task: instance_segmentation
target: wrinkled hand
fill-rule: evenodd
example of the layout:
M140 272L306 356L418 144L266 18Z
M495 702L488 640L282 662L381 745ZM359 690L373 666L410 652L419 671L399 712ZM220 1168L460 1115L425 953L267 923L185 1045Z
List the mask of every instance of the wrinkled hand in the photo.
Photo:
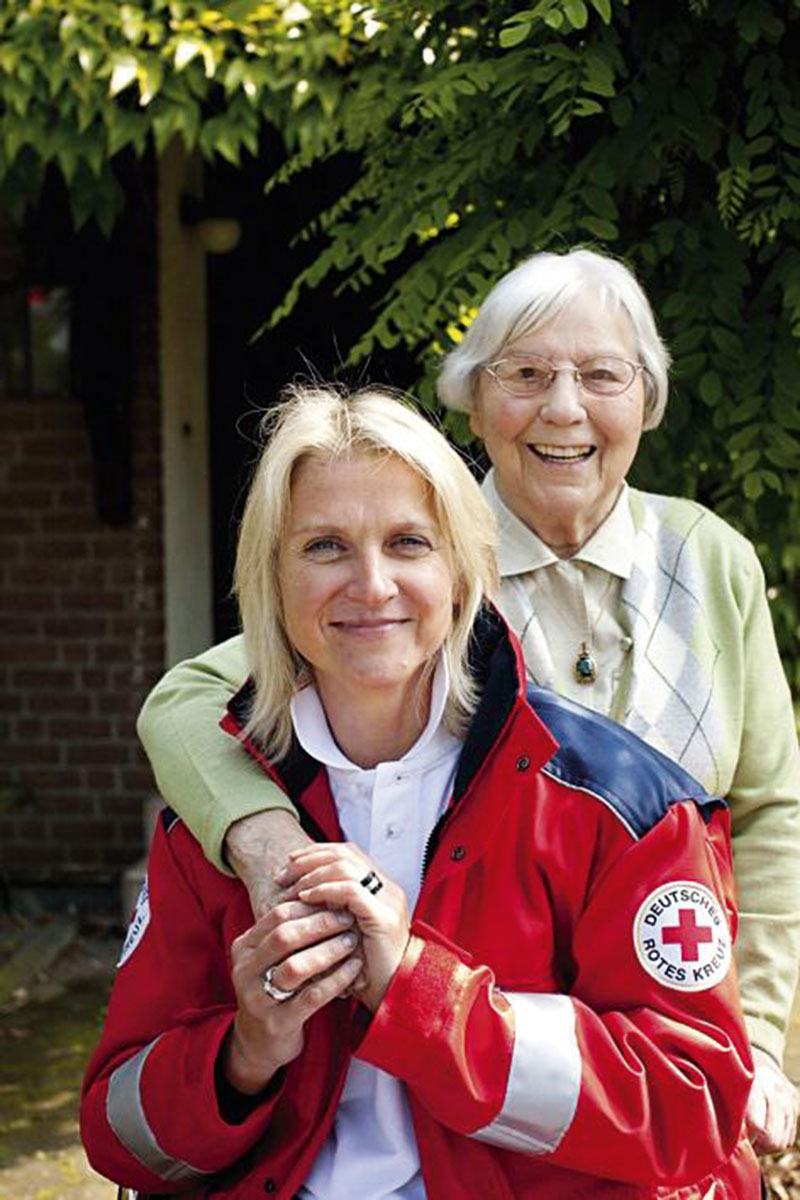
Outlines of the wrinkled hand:
M798 1119L798 1091L771 1056L761 1049L753 1047L755 1074L746 1112L746 1120L748 1135L757 1153L761 1154L778 1151L792 1145L795 1139Z
M257 919L266 915L278 904L287 898L285 882L294 878L293 874L285 871L291 851L314 845L293 816L281 808L253 814L236 822L228 829L225 841L225 850L228 861L246 888L254 915ZM352 986L353 993L359 992L365 985L362 956L362 971L356 977ZM296 915L310 915L315 910L308 905L304 914L298 911ZM357 943L353 951L356 956L360 956L360 947Z
M363 962L351 953L357 941L351 914L341 911L310 911L305 904L289 901L275 907L232 943L232 980L239 1007L225 1046L222 1064L229 1082L241 1093L254 1094L266 1086L275 1071L301 1054L304 1043L303 1026L312 1014L348 991L361 968ZM284 1001L276 1001L263 990L263 975L267 968L274 967L273 984L279 989L297 994Z
M365 964L366 983L358 992L358 999L374 1012L380 1003L405 951L409 936L409 926L405 893L394 883L353 843L319 843L290 853L289 866L280 879L290 883L286 894L307 904L348 910L355 919L362 937L362 948ZM373 870L383 885L375 894L360 883Z
M225 854L233 870L246 886L255 918L259 918L267 914L282 898L282 891L277 877L285 866L292 850L313 844L294 817L284 810L276 809L257 813L237 821L228 829L225 840Z

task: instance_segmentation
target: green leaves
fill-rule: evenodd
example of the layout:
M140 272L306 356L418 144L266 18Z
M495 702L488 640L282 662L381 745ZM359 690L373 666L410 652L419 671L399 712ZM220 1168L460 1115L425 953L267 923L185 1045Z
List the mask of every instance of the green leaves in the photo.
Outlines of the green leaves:
M544 26L548 29L564 32L584 30L592 19L592 9L607 26L612 22L612 0L589 0L588 4L582 0L541 0L532 8L521 11L506 19L499 35L500 46L508 50L525 42L536 32L537 26Z
M325 279L335 278L342 304L372 296L373 309L349 360L366 362L377 347L403 347L421 366L420 397L433 404L433 377L442 354L460 338L496 278L533 251L588 243L625 257L641 278L673 356L672 397L663 428L645 437L633 473L646 488L695 495L757 538L771 578L785 586L800 573L800 413L797 354L800 329L800 84L794 52L800 30L798 5L659 0L633 6L621 0L498 0L490 5L376 0L363 7L346 0L230 0L216 9L194 0L71 0L6 0L0 7L0 200L18 214L52 165L67 179L76 220L96 219L107 229L122 202L112 174L113 157L126 150L162 152L172 138L234 165L257 150L264 125L280 129L288 156L270 188L343 151L360 164L358 177L319 209L300 236L321 248L265 323L275 325ZM779 601L775 612L784 638L796 638L797 621ZM454 437L469 437L464 420L447 417Z
M216 10L194 0L151 0L147 3L116 4L115 0L75 0L66 6L51 0L6 0L0 9L0 197L16 207L36 194L48 165L57 165L69 187L77 223L95 215L106 226L119 207L111 164L114 156L130 146L140 155L153 143L160 154L171 138L179 136L189 149L198 145L209 158L219 157L238 164L243 150L257 153L259 125L282 116L288 137L309 140L301 119L293 130L290 115L299 78L315 79L305 105L331 117L342 88L328 68L334 62L338 71L349 54L344 29L356 40L364 38L365 18L354 19L345 0L309 4L234 2ZM308 24L308 38L294 36Z
M705 372L700 378L698 386L698 390L701 398L706 405L710 407L715 407L721 400L723 396L723 385L719 374L715 370L710 370Z
M591 6L598 13L605 24L610 24L612 17L612 9L611 0L591 0Z

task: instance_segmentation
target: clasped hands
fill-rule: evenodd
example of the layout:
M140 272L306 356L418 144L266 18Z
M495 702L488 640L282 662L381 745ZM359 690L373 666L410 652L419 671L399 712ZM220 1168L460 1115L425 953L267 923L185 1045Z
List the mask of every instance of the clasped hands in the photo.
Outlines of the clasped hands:
M305 1020L332 1000L354 991L371 1012L377 1008L408 942L408 922L404 892L382 874L361 850L349 843L310 843L289 853L289 863L275 880L284 890L279 903L266 911L232 946L233 977L239 1008L226 1048L226 1071L232 1084L246 1094L260 1091L278 1068L301 1053ZM756 1048L754 1052L755 1078L747 1113L748 1133L758 1153L780 1150L794 1141L798 1114L798 1092L769 1055ZM289 1001L277 1002L264 992L264 972L274 966L273 983L282 990L296 993ZM384 885L376 894L368 890L360 882L373 869Z
M359 999L372 1013L377 1009L405 950L410 934L405 895L359 848L350 843L314 843L290 853L288 865L276 879L284 890L281 901L232 943L232 979L239 1008L224 1050L224 1068L231 1085L244 1094L261 1092L276 1071L299 1055L304 1045L304 1023L318 1010L355 989ZM289 999L277 1000L265 990L264 975L270 967L273 994L293 993Z

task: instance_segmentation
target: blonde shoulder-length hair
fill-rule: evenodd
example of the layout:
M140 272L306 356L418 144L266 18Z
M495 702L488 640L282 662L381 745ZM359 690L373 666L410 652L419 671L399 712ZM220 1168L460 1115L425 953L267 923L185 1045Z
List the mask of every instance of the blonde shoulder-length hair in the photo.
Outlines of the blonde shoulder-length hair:
M455 595L453 622L443 647L449 671L450 686L444 720L453 732L463 731L477 700L468 661L471 626L485 597L493 595L497 582L495 521L471 472L443 435L396 393L369 387L350 394L330 385L291 385L261 422L266 441L251 484L239 533L234 583L256 693L245 733L256 734L274 758L286 755L293 735L289 705L292 695L312 680L310 669L287 637L279 584L279 562L290 503L293 476L301 462L310 457L326 461L362 455L395 456L412 468L429 487L435 516L449 550Z

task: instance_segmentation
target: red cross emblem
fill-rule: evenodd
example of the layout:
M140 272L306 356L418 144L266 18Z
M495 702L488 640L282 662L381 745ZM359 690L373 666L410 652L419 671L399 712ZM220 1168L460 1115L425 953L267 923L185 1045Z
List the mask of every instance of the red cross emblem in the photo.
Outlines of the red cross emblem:
M681 908L678 914L678 925L661 929L661 935L663 944L680 944L682 962L699 960L698 948L700 943L710 943L713 939L713 933L710 926L698 925L694 910L690 908Z

